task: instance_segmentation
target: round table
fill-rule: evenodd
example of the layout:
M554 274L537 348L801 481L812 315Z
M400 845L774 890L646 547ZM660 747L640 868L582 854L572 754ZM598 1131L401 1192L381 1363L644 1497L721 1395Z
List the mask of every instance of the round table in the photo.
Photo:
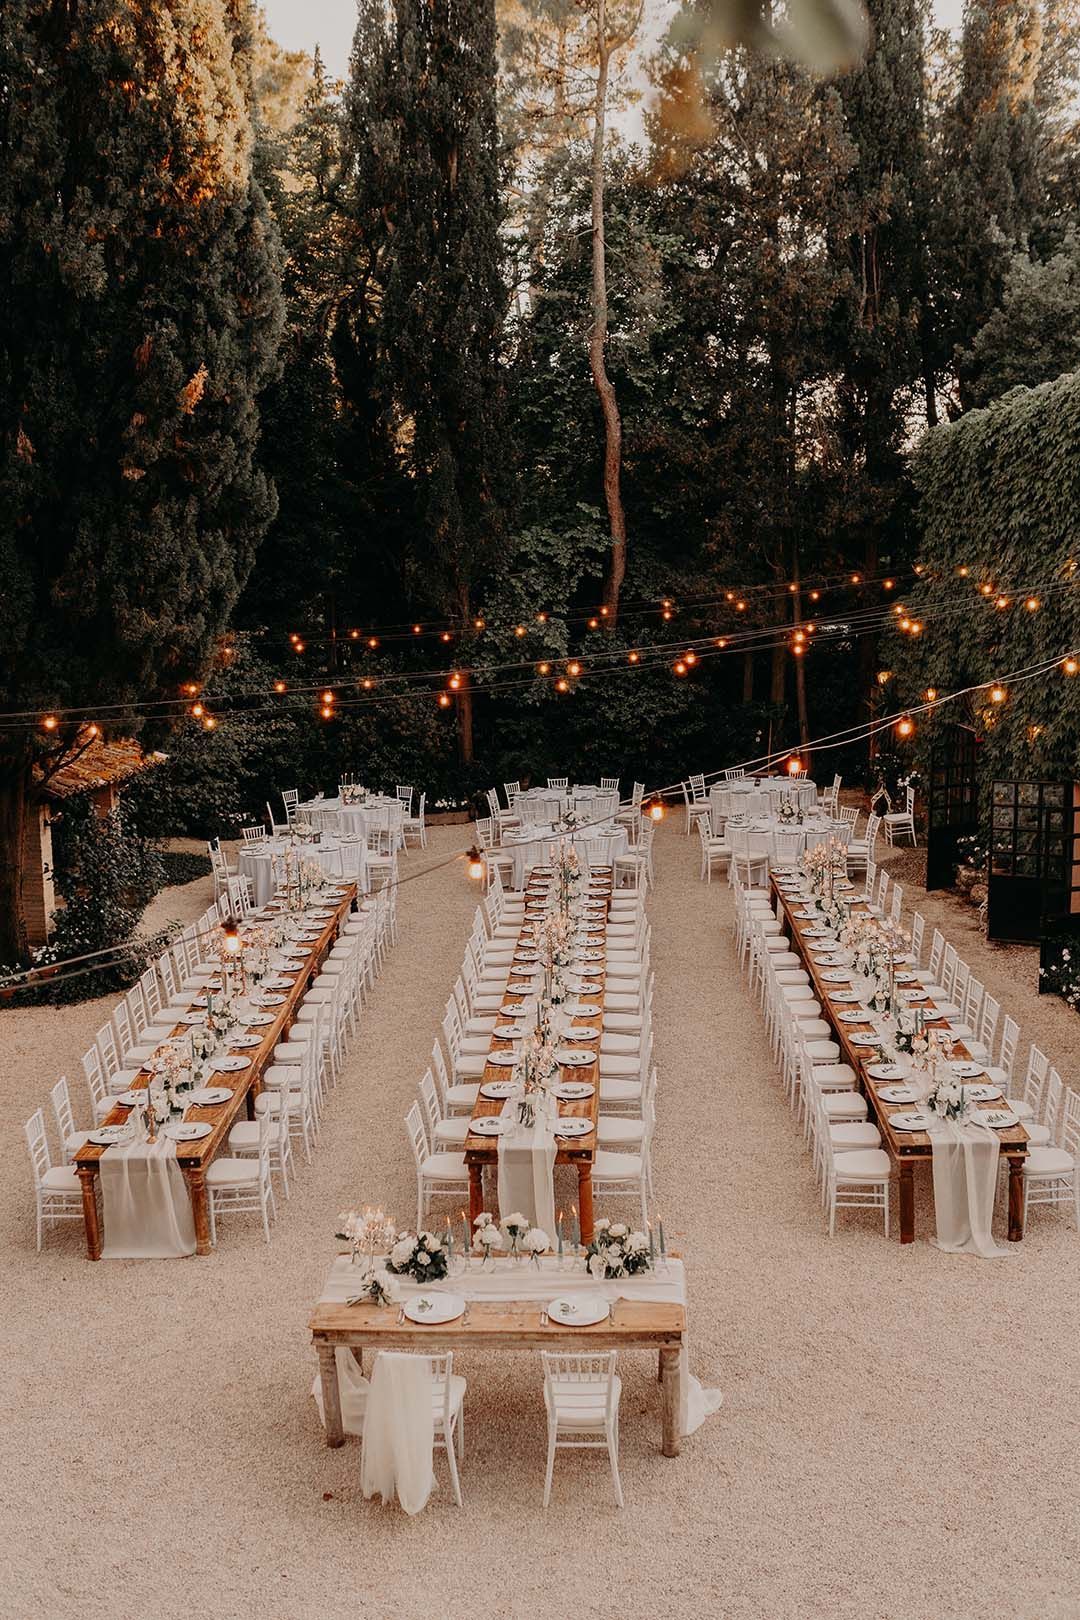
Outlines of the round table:
M564 832L551 825L526 827L517 833L508 833L503 840L503 850L512 856L514 865L514 889L523 889L527 873L532 867L550 864L550 845L557 839L565 846L572 845L585 865L610 866L616 857L626 853L628 846L627 830L608 823L577 832Z
M383 795L371 795L362 802L344 803L339 797L309 801L297 806L296 817L310 821L321 830L346 838L359 838L370 844L373 833L389 832L391 848L402 848L405 807L403 801Z
M302 859L316 860L329 877L355 879L361 891L366 891L366 851L362 843L343 846L335 840L324 839L317 843L283 839L265 839L241 846L238 856L238 873L250 881L255 905L262 908L275 893L274 860L283 856L290 850L298 853Z
M775 816L780 803L785 801L806 812L817 805L817 786L812 780L780 777L758 778L747 777L712 784L709 791L711 831L718 837L728 816L741 814L753 817Z

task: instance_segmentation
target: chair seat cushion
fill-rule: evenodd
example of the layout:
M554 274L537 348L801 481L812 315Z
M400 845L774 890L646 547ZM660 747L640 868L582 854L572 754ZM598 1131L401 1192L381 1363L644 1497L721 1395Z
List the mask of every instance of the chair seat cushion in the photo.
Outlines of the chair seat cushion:
M640 1033L643 1021L641 1013L619 1012L609 1012L605 1010L603 1014L603 1023L604 1031L636 1033Z
M53 1166L44 1172L41 1179L43 1189L51 1193L68 1193L81 1195L81 1183L75 1170L70 1166Z
M643 1120L630 1117L601 1116L598 1121L597 1132L598 1143L601 1149L624 1150L631 1150L640 1146L643 1130Z
M834 1159L835 1174L838 1181L853 1182L886 1178L891 1175L891 1161L888 1154L882 1150L866 1150L838 1153Z
M642 1087L640 1082L606 1077L601 1073L600 1082L600 1094L601 1102L635 1103L640 1101Z
M822 1040L812 1039L807 1042L807 1052L814 1063L834 1063L839 1059L840 1049L837 1043L829 1040Z
M242 1120L231 1128L228 1139L228 1147L235 1152L244 1152L258 1149L260 1138L260 1127L258 1121Z
M855 1118L865 1118L868 1111L867 1101L859 1092L836 1092L825 1095L822 1099L822 1107L827 1118L843 1120Z
M463 1116L458 1119L443 1119L437 1123L434 1134L436 1143L442 1148L451 1150L463 1148L471 1123L471 1118Z
M205 1174L206 1184L217 1187L254 1186L258 1184L259 1172L257 1164L246 1158L219 1157L210 1164Z
M422 1173L424 1179L437 1180L446 1180L467 1182L469 1174L463 1155L444 1151L430 1154L424 1161Z
M633 1180L640 1177L642 1161L639 1154L635 1154L600 1150L594 1155L593 1172L593 1180Z
M486 1064L486 1050L485 1053L475 1053L459 1052L454 1059L454 1070L456 1076L479 1080L483 1075Z
M640 1054L624 1055L606 1053L601 1049L599 1063L601 1080L609 1078L635 1078L640 1075L641 1063Z
M478 1085L458 1084L447 1087L446 1094L446 1103L449 1108L472 1109L475 1105L479 1090Z
M1074 1169L1075 1161L1071 1154L1059 1148L1047 1146L1036 1146L1029 1149L1024 1164L1024 1174L1039 1176L1070 1175Z
M834 1149L841 1152L863 1149L880 1149L881 1137L877 1127L867 1122L832 1123L829 1128L829 1133Z

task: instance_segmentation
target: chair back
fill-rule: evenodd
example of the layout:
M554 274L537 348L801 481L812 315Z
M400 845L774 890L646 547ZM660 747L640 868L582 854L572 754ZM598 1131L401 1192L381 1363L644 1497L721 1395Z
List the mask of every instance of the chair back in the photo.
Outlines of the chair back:
M1036 1047L1032 1045L1029 1052L1029 1056L1023 1091L1023 1101L1031 1108L1033 1117L1038 1120L1043 1092L1049 1068L1048 1058Z
M396 797L405 807L406 814L411 815L412 803L415 790L413 786L397 784L395 791Z
M1058 1119L1063 1090L1063 1086L1060 1076L1056 1070L1050 1068L1046 1088L1046 1104L1043 1122L1049 1133L1049 1145L1056 1145L1058 1132Z
M35 1185L40 1186L46 1174L52 1165L42 1110L38 1108L24 1125L24 1131L30 1155Z
M548 776L547 783L548 788L554 791L564 792L568 789L569 783L568 777L554 777Z
M291 788L293 789L283 790L281 795L288 819L291 819L291 815L297 808L299 801L299 793L297 788Z
M613 1421L615 1408L615 1373L617 1354L614 1350L592 1354L546 1351L540 1351L544 1374L545 1390L551 1412L559 1408L568 1415L572 1415L575 1406L590 1411L602 1404L607 1425Z
M149 1023L159 1022L159 1016L162 1012L162 999L160 982L155 966L149 966L140 977L139 984Z
M82 1057L81 1062L91 1095L92 1104L96 1114L97 1105L105 1102L109 1094L102 1062L102 1057L98 1046L92 1046Z
M940 929L935 928L932 935L931 948L927 968L927 975L931 983L941 983L939 976L942 969L943 955L945 948L945 942L944 937Z
M243 841L248 844L258 842L264 840L267 836L267 828L262 824L244 827L241 830Z
M50 1099L62 1150L67 1139L75 1134L72 1106L66 1076L61 1076L51 1090Z
M1075 1164L1080 1168L1080 1093L1070 1088L1065 1094L1065 1100L1060 1139L1062 1148L1072 1156ZM1079 1169L1074 1171L1074 1175L1080 1173Z
M421 1170L428 1155L428 1148L424 1124L419 1104L415 1102L409 1108L405 1122L413 1152L417 1171Z
M1004 1071L1007 1080L1011 1080L1013 1067L1020 1031L1018 1023L1011 1015L1006 1015L1003 1026L998 1062L998 1066Z

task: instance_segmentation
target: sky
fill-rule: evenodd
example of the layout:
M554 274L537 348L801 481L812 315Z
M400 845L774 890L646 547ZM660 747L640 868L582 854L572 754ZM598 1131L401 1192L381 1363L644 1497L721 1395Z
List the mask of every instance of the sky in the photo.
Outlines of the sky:
M345 77L356 14L355 0L262 0L271 36L285 48L306 50L310 55L318 43L329 73L337 77ZM951 27L958 27L962 0L934 0L933 9L937 23ZM658 0L646 0L647 9L652 10Z

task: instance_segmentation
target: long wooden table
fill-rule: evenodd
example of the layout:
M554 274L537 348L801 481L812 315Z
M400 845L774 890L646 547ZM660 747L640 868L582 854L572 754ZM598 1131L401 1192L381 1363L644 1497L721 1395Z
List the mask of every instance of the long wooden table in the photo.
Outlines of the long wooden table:
M279 992L285 997L282 1006L265 1010L274 1013L273 1022L252 1032L261 1035L260 1045L237 1054L252 1058L249 1066L237 1073L214 1073L213 1084L233 1091L230 1102L209 1106L190 1105L183 1116L185 1122L205 1121L212 1126L210 1134L197 1141L176 1144L176 1158L185 1179L191 1200L198 1256L211 1253L208 1204L205 1182L206 1169L228 1140L228 1134L243 1107L251 1117L255 1096L260 1092L263 1073L278 1043L292 1023L298 1006L337 935L357 893L355 883L338 885L341 893L316 909L333 909L333 916L321 924L318 940L303 943L307 955L290 988ZM81 1184L88 1259L99 1260L101 1256L101 1229L96 1196L100 1162L108 1147L86 1142L73 1159ZM117 1104L99 1125L125 1124L131 1116L130 1109ZM151 1072L142 1068L130 1089L148 1088ZM178 1021L171 1035L190 1035L191 1026ZM250 922L272 918L280 907L253 915ZM192 1000L201 994L193 989Z
M898 1082L875 1080L868 1072L868 1065L878 1061L872 1052L853 1043L851 1035L872 1030L871 1022L840 1022L837 1013L852 1007L833 1003L832 996L850 986L825 981L824 973L837 970L814 960L814 948L831 955L829 942L805 937L805 930L816 925L795 915L806 903L782 894L773 875L772 892L780 900L794 947L802 958L825 1017L831 1025L845 1061L855 1070L859 1085L871 1105L883 1144L897 1165L899 1175L900 1243L912 1243L915 1233L914 1202L914 1172L916 1165L932 1163L932 1140L927 1133L896 1130L891 1123L892 1114L911 1110L911 1104L890 1104L880 1094L880 1089ZM1023 1167L1029 1139L1022 1125L994 1131L1009 1169L1008 1210L1008 1238L1012 1243L1023 1240ZM947 1030L949 1021L937 1011L933 1000L918 1003L925 1015L927 1029ZM962 1040L955 1040L957 1056L975 1061ZM865 902L853 902L854 908L866 911ZM1001 1105L990 1101L981 1107L993 1108Z
M444 1324L412 1323L397 1307L324 1301L316 1305L309 1324L319 1363L327 1446L342 1446L344 1434L335 1352L338 1347L348 1348L362 1368L364 1349L438 1353L468 1349L492 1351L548 1349L584 1353L612 1350L644 1349L657 1351L662 1403L662 1452L667 1456L679 1455L683 1356L686 1327L686 1306L670 1302L619 1299L613 1302L608 1320L590 1327L567 1327L544 1318L544 1300L471 1300L463 1316ZM446 1289L468 1291L468 1277L448 1279ZM557 1272L551 1279L551 1296L559 1294Z
M572 997L590 1008L590 1012L574 1017L572 1026L596 1031L596 1056L591 1064L562 1068L562 1080L592 1084L594 1092L589 1099L559 1101L559 1116L589 1118L592 1128L589 1133L573 1138L558 1138L555 1164L573 1165L578 1177L578 1203L581 1240L586 1245L592 1241L594 1226L592 1171L597 1145L597 1125L600 1097L599 1050L602 1030L604 990L606 979L606 917L611 895L610 874L606 882L594 889L591 878L585 894L604 904L605 918L597 918L587 937L586 949L600 950L601 958L585 965L602 970L594 980L595 990ZM484 1209L483 1175L485 1167L498 1163L497 1138L470 1133L466 1137L464 1153L470 1179L470 1224ZM545 915L538 903L536 915L529 914L529 895L547 895L538 872L530 872L525 888L526 908L515 951L534 950L534 928ZM501 1114L505 1099L487 1098L480 1091L472 1115L472 1119ZM511 1069L487 1061L480 1084L509 1079ZM514 1042L492 1036L488 1054L512 1050ZM535 986L535 978L529 979L530 990L518 993L527 996ZM519 997L508 991L504 1000L512 1002ZM508 984L515 981L512 966L508 971Z

